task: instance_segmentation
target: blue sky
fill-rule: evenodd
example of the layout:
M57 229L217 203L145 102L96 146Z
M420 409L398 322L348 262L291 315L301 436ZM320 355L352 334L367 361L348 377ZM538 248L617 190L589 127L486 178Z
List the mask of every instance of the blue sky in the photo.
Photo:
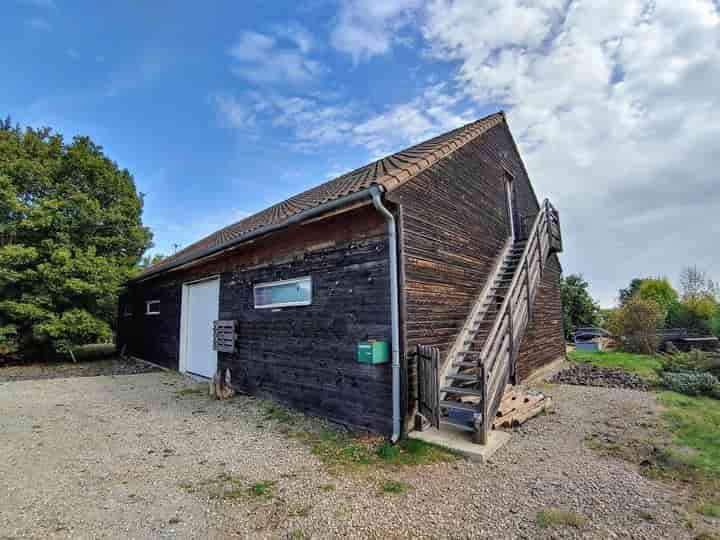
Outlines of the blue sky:
M718 256L699 246L718 237L720 219L698 220L697 215L720 216L715 157L720 154L718 7L712 0L690 0L685 3L637 0L616 3L549 1L394 0L282 2L89 2L57 0L7 0L4 4L0 56L6 78L0 89L1 113L24 125L49 125L69 137L79 133L91 136L114 160L131 171L146 202L144 220L155 233L156 252L167 253L233 221L380 156L502 108L506 111L540 197L549 196L562 211L567 248L562 261L566 272L581 272L591 281L595 295L607 306L631 277L663 274L675 280L682 264L697 264L712 274L718 266Z

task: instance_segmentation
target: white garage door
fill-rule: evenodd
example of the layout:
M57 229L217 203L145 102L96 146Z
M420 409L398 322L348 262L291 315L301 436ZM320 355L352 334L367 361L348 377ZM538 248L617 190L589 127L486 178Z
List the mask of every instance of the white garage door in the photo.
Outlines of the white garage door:
M185 359L185 372L210 378L215 375L217 367L217 353L213 349L213 322L218 319L219 311L219 278L186 285L184 299L187 305L183 307L182 315L185 320L181 325L185 333L185 345L184 349Z

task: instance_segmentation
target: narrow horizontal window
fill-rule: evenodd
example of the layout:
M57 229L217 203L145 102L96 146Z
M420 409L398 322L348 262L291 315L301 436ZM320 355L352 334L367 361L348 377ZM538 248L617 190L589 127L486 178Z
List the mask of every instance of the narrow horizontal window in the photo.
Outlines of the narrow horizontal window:
M281 281L258 284L254 286L254 302L255 308L275 308L297 306L304 306L312 304L312 281L310 276Z
M160 301L158 300L154 300L150 301L146 301L146 315L156 315L160 314Z

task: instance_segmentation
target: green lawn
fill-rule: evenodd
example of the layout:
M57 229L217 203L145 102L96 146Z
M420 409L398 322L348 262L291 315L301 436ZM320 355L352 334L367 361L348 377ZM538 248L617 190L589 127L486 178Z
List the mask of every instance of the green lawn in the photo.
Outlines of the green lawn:
M622 352L606 351L599 352L589 351L571 351L568 355L571 360L577 362L589 362L599 367L614 368L620 368L635 374L649 382L656 382L659 380L658 371L661 366L659 359L652 356Z
M707 397L693 397L668 391L658 393L658 398L666 407L665 417L673 437L673 443L679 447L690 451L675 452L675 457L688 466L695 468L710 476L720 479L720 400Z
M694 487L693 492L697 502L695 511L703 515L720 514L720 400L707 397L693 397L670 391L660 390L658 385L657 397L664 410L656 441L648 441L651 446L659 449L654 456L652 465L644 471L648 476L689 483ZM577 362L588 362L600 367L620 368L636 374L651 383L659 383L660 361L657 357L619 352L604 352L574 351L569 353L570 360Z

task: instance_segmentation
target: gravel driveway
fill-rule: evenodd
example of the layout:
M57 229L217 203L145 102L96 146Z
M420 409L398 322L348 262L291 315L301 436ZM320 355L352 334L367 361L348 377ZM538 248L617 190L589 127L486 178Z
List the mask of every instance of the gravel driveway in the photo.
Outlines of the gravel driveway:
M242 396L223 402L214 401L197 391L198 386L176 373L158 372L148 374L7 382L0 384L0 538L452 538L694 538L697 531L686 529L682 501L668 488L643 478L628 464L601 456L586 447L585 435L607 424L629 428L652 420L658 412L653 394L626 390L548 385L544 390L552 394L557 413L537 418L513 434L511 441L488 465L461 461L358 474L332 475L302 443L284 434L281 423L267 419L261 400ZM588 521L580 529L562 525L543 529L536 525L537 512L552 507L581 513ZM385 477L405 481L412 487L405 493L379 495L377 485Z

